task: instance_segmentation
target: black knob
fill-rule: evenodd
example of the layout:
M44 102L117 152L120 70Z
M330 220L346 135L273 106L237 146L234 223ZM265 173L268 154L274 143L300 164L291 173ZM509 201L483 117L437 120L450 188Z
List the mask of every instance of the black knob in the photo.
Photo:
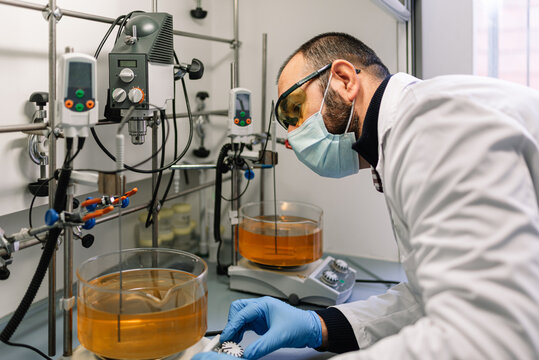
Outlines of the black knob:
M32 102L36 103L37 106L44 106L48 103L49 99L49 97L48 92L35 92L31 94L29 101Z
M204 19L207 15L207 11L202 9L201 7L196 7L196 9L191 10L190 13L193 18L200 19Z
M83 248L89 248L93 245L94 241L94 237L92 234L88 234L84 236L83 236L81 240Z
M297 294L293 293L289 295L288 300L288 301L291 305L295 306L299 305L300 301L299 296Z
M79 207L80 203L80 201L78 199L74 198L73 199L73 209L77 209Z
M188 71L189 73L189 78L190 80L194 80L201 79L203 75L204 71L204 67L203 63L199 60L195 58L193 58L190 66Z
M196 97L201 99L202 100L206 100L204 99L209 98L209 93L205 91L201 91L196 93Z
M199 148L194 150L193 153L196 156L201 158L205 158L209 156L210 152L209 150L203 147L201 147Z
M1 268L0 269L0 280L6 280L8 279L10 275L10 271L6 268L8 267L3 267Z

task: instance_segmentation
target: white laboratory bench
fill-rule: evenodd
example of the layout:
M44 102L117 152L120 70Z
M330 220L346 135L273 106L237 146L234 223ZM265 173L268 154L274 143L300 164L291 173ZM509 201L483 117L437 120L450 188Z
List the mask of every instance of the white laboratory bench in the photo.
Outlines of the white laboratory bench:
M214 263L208 263L209 268L208 279L208 331L222 330L226 323L230 303L237 299L258 297L257 296L228 289L228 279L225 275L217 276ZM38 348L47 354L47 318L47 298L34 304L29 311L11 340L13 342L28 344ZM362 258L353 258L340 255L326 254L348 261L349 265L357 270L357 278L366 279L373 279L377 276L385 280L392 280L401 281L405 280L404 272L399 263ZM267 360L302 359L325 359L335 355L331 353L321 353L314 350L306 348L302 349L281 349L262 358ZM44 358L27 349L8 346L0 342L0 358L8 360L14 359L39 360ZM365 299L373 295L381 294L387 289L386 285L369 283L356 283L353 293L347 302ZM62 312L57 309L57 330L56 334L57 346L56 350L57 354L53 359L61 359L63 350L62 334L63 324ZM250 332L245 334L241 345L245 347L257 338L256 334ZM4 328L10 316L0 319L0 329ZM308 305L300 305L299 307L305 309L320 309L320 307ZM79 345L76 335L74 335L74 348ZM76 310L74 317L74 334L76 331ZM57 298L62 297L59 293Z

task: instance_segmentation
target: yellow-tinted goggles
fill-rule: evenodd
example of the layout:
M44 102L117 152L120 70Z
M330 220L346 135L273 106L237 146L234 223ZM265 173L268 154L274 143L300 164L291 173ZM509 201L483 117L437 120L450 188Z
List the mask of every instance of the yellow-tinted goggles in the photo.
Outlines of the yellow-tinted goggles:
M295 126L303 121L303 105L305 102L306 96L305 91L300 87L305 83L321 75L325 71L330 68L332 64L328 64L299 81L282 94L277 101L275 108L275 116L279 123L287 130L290 125Z

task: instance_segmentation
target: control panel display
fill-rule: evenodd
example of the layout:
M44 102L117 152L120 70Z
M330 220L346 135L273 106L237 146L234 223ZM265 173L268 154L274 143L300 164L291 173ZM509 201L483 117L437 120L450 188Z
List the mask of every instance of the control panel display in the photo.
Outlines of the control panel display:
M93 72L92 63L79 61L69 61L68 66L67 93L63 100L64 100L64 106L68 109L75 112L83 112L94 108L95 104L95 100L93 97L92 80Z
M118 60L118 66L121 67L127 67L132 68L137 67L137 60Z

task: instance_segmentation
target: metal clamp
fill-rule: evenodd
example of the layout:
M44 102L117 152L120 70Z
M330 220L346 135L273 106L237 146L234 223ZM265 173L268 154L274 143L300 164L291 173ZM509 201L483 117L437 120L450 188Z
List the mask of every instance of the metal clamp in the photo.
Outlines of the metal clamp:
M54 11L51 11L51 10L48 3L42 11L42 14L43 18L47 21L49 21L51 15L53 15L57 22L61 19L63 15L62 10L58 7L55 8Z
M238 225L239 223L238 211L236 210L230 210L229 213L229 217L231 225Z
M67 311L71 310L74 306L75 302L75 298L74 296L72 297L67 299L63 298L59 299L59 306L61 310Z
M233 49L240 48L242 44L242 42L238 40L232 40L230 43L230 48Z

